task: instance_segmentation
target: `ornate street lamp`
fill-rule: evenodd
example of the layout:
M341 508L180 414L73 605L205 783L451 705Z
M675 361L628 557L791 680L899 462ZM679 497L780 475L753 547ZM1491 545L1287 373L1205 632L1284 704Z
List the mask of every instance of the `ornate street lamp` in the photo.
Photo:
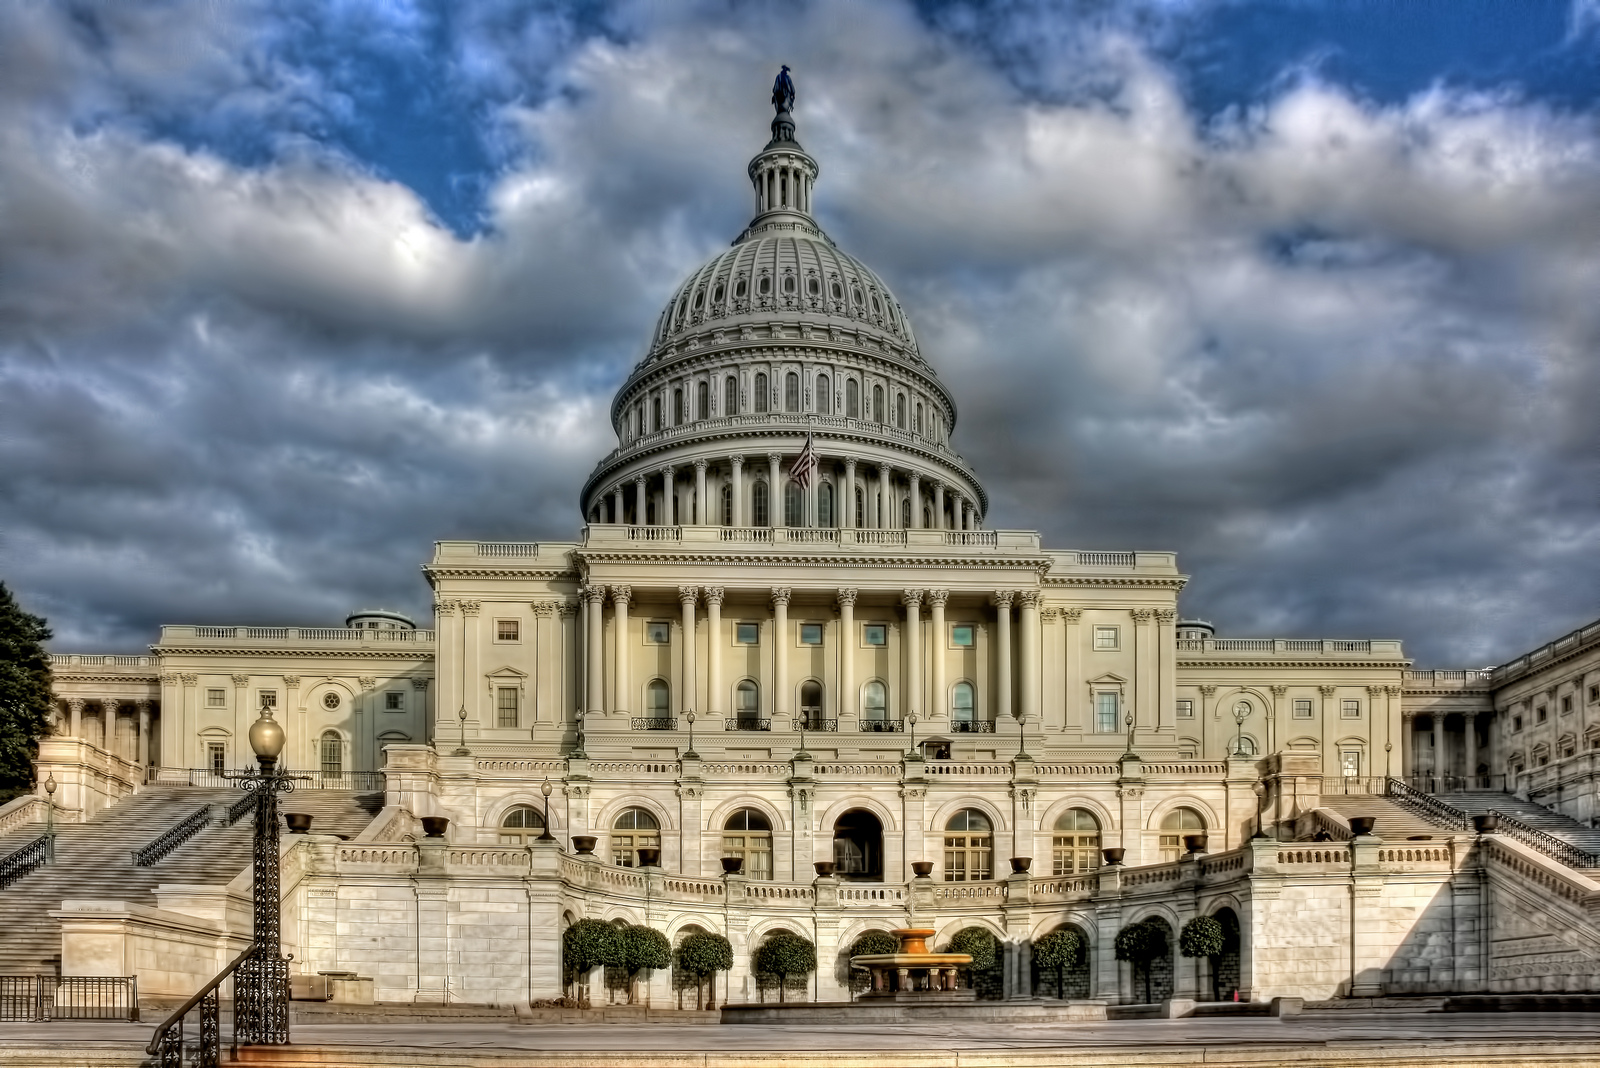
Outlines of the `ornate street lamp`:
M694 750L694 726L696 719L696 713L691 710L686 712L686 717L689 727L688 749L683 755L687 757L698 757Z
M1392 769L1391 763L1392 741L1386 741L1384 749L1385 753L1385 779L1391 777Z
M465 744L465 724L467 717L467 712L463 703L458 712L458 719L460 726L460 744L453 752L453 756L470 756L470 751Z
M53 796L58 786L53 777L53 771L49 771L44 786L47 796L47 861L53 862L53 848L54 838L53 821L54 807Z
M1261 839L1269 837L1264 833L1263 824L1263 813L1262 804L1266 790L1265 784L1259 780L1251 785L1256 798L1256 829L1251 839Z
M914 755L916 751L915 736L915 728L917 721L917 715L914 711L909 713L906 718L909 725L909 730L910 742L908 751L908 755Z
M542 841L551 841L555 840L550 830L549 801L553 788L547 775L540 789L544 799L544 830L537 840Z
M238 777L239 788L256 793L253 851L253 889L254 939L247 958L239 964L234 977L234 1035L238 1044L287 1044L289 1040L289 989L288 960L281 952L281 923L278 794L293 790L293 781L276 766L285 742L284 729L273 720L268 697L264 695L260 715L249 730L249 741L259 763L259 773Z
M1242 744L1242 725L1245 719L1250 715L1251 707L1247 702L1241 701L1236 703L1232 711L1232 717L1236 724L1236 744L1234 752L1234 757L1242 757L1246 755L1243 751Z

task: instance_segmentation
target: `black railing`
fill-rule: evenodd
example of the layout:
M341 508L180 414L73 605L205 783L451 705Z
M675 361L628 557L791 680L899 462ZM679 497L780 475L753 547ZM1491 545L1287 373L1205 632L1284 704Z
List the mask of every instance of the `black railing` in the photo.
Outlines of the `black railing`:
M259 794L254 792L249 792L237 799L228 807L225 818L226 825L231 826L244 816L253 813L258 800Z
M725 720L725 729L731 731L771 731L771 719L758 719L739 717Z
M1467 830L1470 826L1470 820L1462 811L1408 785L1401 780L1390 778L1387 782L1387 797L1416 814L1453 830Z
M378 771L352 771L320 769L314 771L300 772L285 770L282 774L295 776L298 789L330 789L364 791L377 791L385 788L384 772ZM236 778L253 774L253 769L222 770L212 769L159 768L151 766L146 773L146 782L150 784L169 785L181 785L210 788L230 788Z
M886 732L890 733L905 732L904 720L868 719L861 719L860 724L861 732L873 733Z
M632 717L631 722L631 730L677 730L677 717Z
M838 732L838 719L826 719L807 715L800 718L799 728L807 731L823 733Z
M55 1020L112 1020L134 1022L139 1020L136 977L101 977L89 976L63 977L37 975L0 975L0 1022L33 1022Z
M1399 779L1414 789L1431 794L1446 794L1471 790L1507 792L1513 785L1505 774L1450 775L1423 773Z
M952 733L979 733L990 734L995 733L995 725L993 721L979 720L953 720L950 725Z
M194 811L187 817L141 848L130 851L135 865L142 867L153 866L202 830L211 822L211 806L204 806Z
M37 837L0 859L0 889L54 860L54 834L46 833Z
M219 992L222 983L256 952L257 947L253 945L238 956L216 976L159 1024L145 1052L157 1058L158 1068L184 1068L186 1016L197 1007L198 1042L193 1048L194 1058L188 1063L205 1068L214 1068L221 1063L221 1038Z
M1581 869L1591 869L1600 867L1600 858L1546 832L1527 824L1513 816L1491 809L1488 814L1495 818L1497 832L1516 839L1569 867Z

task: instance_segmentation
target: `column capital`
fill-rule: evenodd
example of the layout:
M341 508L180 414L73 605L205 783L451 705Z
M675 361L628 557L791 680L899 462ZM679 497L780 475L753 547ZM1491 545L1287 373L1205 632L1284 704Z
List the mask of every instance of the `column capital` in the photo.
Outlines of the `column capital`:
M87 703L86 699L78 697L75 697L66 699L66 703L70 711L76 714L81 714Z
M280 677L287 687L299 687L301 680L301 676L297 675L284 675Z
M136 711L142 716L148 714L152 706L153 702L149 699L141 698L133 701Z
M1280 684L1276 684L1269 687L1270 691L1275 698L1281 698L1286 695L1288 687Z
M844 462L847 472L853 473L858 462L856 457L851 456L844 457Z
M767 454L767 459L769 463L775 466L781 464L782 454L777 452L772 452Z
M658 468L657 471L662 477L669 480L673 478L676 470L676 465L666 464Z
M1130 609L1130 616L1137 625L1151 621L1153 614L1152 610L1148 609Z
M1080 607L1065 607L1060 610L1062 618L1066 623L1077 624L1081 619L1083 609Z
M1366 691L1369 697L1375 699L1384 694L1386 687L1379 685L1370 685L1366 687Z
M186 686L192 686L197 685L199 678L199 673L180 673L179 677L181 682Z
M359 685L364 692L375 688L377 684L377 678L373 676L362 676L357 679Z
M1155 620L1158 624L1165 625L1169 625L1175 622L1177 614L1175 610L1171 609L1157 609L1153 611Z
M475 617L480 614L481 606L481 601L477 600L463 600L459 602L463 616L471 617Z
M117 697L101 697L99 701L105 714L109 716L115 715L121 703L121 699Z
M581 597L592 605L598 606L604 603L607 588L603 585L592 584L582 587L579 592Z
M533 614L537 617L548 617L553 615L558 605L558 602L547 600L535 601L530 603Z
M720 607L724 599L724 587L706 587L702 589L702 594L708 607Z
M1202 684L1199 689L1203 697L1208 698L1213 697L1218 688L1215 684Z
M436 616L454 616L459 609L461 602L451 599L442 599L435 602L435 612Z
M626 608L632 598L631 585L613 585L608 588L614 604L620 608Z
M172 686L178 684L179 680L177 673L173 672L163 672L158 677L160 682L164 685Z
M1383 686L1384 695L1392 697L1399 696L1403 693L1403 687L1396 685Z
M925 593L926 600L930 607L942 607L946 604L949 594L948 589L927 589Z
M856 604L858 593L857 588L839 588L836 592L836 602L839 607L852 607Z
M700 592L699 587L693 586L680 586L678 589L678 595L681 605L685 607L690 607L696 604L698 600Z
M429 684L432 680L425 677L413 677L409 680L415 691L424 692L428 689Z
M920 607L925 595L925 591L916 589L907 589L902 591L901 598L901 602L904 607L911 608Z
M635 477L635 485L639 488L644 488L647 482L647 475L643 474L640 474Z
M729 464L736 468L740 468L745 462L745 457L741 455L733 455L729 457Z
M1404 709L1402 711L1402 716L1403 722L1410 723L1415 719L1418 713L1414 710Z
M1036 608L1040 605L1041 596L1040 592L1036 590L1023 590L1017 592L1017 600L1020 607L1025 608Z
M786 607L789 605L791 597L791 589L787 587L775 587L770 590L771 597L771 601L774 607L781 606Z
M557 603L557 611L561 619L568 619L575 616L579 606L573 601L568 601L564 600Z
M914 485L920 484L921 479L920 473L913 469L908 475L910 482Z
M1043 622L1053 622L1059 618L1061 614L1061 609L1052 607L1041 608L1040 617Z
M1332 685L1319 685L1317 688L1322 697L1327 698L1331 697L1336 693L1337 687Z
M250 676L246 674L232 674L231 681L236 688L243 688L249 685Z
M1016 595L1016 591L1010 590L999 590L994 593L991 599L991 603L998 608L1011 609Z

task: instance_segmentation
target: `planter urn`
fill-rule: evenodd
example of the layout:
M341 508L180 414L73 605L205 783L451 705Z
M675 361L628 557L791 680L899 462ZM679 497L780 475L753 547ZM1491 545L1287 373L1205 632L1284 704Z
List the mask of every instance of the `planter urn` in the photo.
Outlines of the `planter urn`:
M1351 831L1353 837L1371 836L1377 817L1365 816L1353 816L1348 819Z
M596 836L582 835L575 835L571 838L576 855L592 855L598 840Z
M1109 866L1113 866L1122 864L1125 856L1125 849L1121 847L1111 847L1102 849L1105 864Z
M1206 853L1208 837L1206 834L1192 834L1182 836L1186 850L1192 854Z
M933 869L933 863L928 861L917 861L912 863L912 867L915 877L922 878L930 877Z
M725 874L730 875L737 875L741 873L744 861L742 857L722 857L721 864Z
M1475 815L1473 817L1474 828L1477 833L1491 833L1497 830L1499 817L1496 813L1489 812Z
M310 831L314 815L306 813L285 813L284 818L289 832L295 834L306 834Z
M420 821L426 838L443 838L450 821L448 817L436 816L423 816Z
M1028 873L1031 866L1032 857L1011 857L1010 862L1013 875L1024 875Z
M835 861L816 861L813 866L818 877L829 877L834 875L836 867Z
M653 847L638 848L639 867L659 867L661 849Z

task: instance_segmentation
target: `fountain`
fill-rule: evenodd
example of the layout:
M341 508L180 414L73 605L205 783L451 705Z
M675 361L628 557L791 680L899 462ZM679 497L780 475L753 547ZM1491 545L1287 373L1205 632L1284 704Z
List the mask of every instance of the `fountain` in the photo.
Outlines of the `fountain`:
M936 933L932 928L900 928L890 932L900 939L899 949L894 953L857 955L850 959L850 967L867 970L871 976L869 989L860 995L860 1000L879 1000L929 1002L963 1002L976 1000L976 990L958 986L958 969L971 963L971 955L958 953L930 953L925 941Z

